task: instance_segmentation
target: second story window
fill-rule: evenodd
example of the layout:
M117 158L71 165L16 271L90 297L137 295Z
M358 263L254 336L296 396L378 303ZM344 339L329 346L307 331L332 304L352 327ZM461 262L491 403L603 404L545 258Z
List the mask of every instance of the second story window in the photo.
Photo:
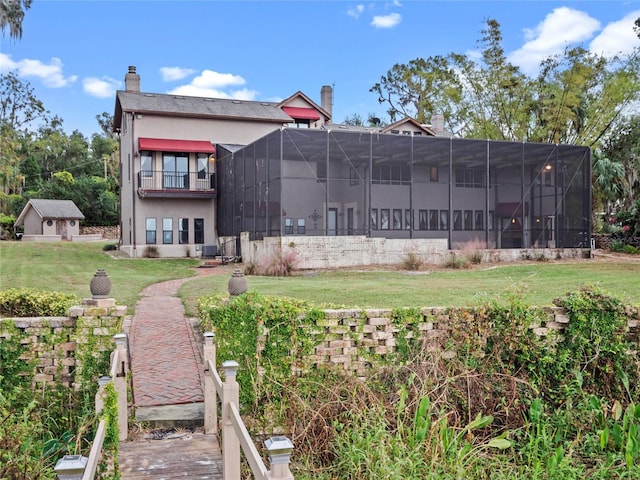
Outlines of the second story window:
M163 155L163 187L177 189L189 188L188 181L189 180L188 175L189 171L188 164L188 153L183 153L165 152Z
M151 177L153 168L153 159L151 151L140 151L140 161L141 163L140 168L143 177Z

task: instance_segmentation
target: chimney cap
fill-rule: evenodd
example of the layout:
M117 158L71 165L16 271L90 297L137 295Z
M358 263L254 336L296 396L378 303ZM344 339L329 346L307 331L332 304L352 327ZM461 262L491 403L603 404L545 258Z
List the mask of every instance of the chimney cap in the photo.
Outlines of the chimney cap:
M128 68L128 72L131 73L136 73L136 66L129 66Z

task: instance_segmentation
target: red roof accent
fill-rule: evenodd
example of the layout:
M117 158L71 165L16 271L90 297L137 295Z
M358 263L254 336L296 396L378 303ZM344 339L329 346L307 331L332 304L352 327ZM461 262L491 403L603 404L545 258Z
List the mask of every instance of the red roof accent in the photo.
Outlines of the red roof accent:
M282 106L282 110L290 116L295 119L301 119L318 120L321 118L319 113L313 108L296 107Z
M146 150L158 151L181 152L214 153L215 153L215 148L210 141L190 140L158 139L154 138L145 138L139 137L139 150Z

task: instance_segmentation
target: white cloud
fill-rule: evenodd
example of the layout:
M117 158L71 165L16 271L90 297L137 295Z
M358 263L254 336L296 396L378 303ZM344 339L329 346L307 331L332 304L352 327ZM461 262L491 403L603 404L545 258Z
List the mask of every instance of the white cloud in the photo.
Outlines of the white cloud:
M34 77L40 79L45 86L52 88L60 88L74 83L78 77L74 74L67 77L62 74L63 65L60 58L52 57L48 64L44 63L39 60L29 59L23 59L15 62L10 55L0 53L0 71L4 72L14 70L18 71L19 76L24 77Z
M196 70L192 69L177 67L161 67L160 72L162 76L162 81L167 82L181 80L196 72Z
M202 88L213 88L211 89L225 88L231 86L235 86L244 85L246 82L243 77L227 73L221 73L210 70L204 70L201 74L193 79L192 85Z
M610 23L590 42L589 50L598 55L611 56L618 54L627 54L632 52L634 48L639 46L640 42L633 28L635 20L640 17L640 9L630 13L620 20L615 22Z
M84 78L82 82L84 92L91 96L99 98L113 98L117 89L121 84L121 82L112 78L106 76L101 78L91 77Z
M357 19L364 11L364 5L360 4L357 5L347 10L347 15L348 15Z
M189 84L178 86L167 93L178 95L219 98L223 98L243 100L253 100L259 95L257 91L244 88L238 89L234 89L234 87L240 87L246 83L245 79L241 76L228 73L221 73L210 70L204 70L201 74L195 77Z
M587 13L566 7L558 7L547 15L544 20L533 29L524 29L526 42L521 48L515 51L509 56L511 61L522 68L524 72L531 74L537 72L541 60L551 55L561 53L565 47L577 43L590 39L596 31L600 30L600 21L590 17Z
M392 14L375 16L370 24L376 28L392 28L399 24L402 18L399 13L390 13Z

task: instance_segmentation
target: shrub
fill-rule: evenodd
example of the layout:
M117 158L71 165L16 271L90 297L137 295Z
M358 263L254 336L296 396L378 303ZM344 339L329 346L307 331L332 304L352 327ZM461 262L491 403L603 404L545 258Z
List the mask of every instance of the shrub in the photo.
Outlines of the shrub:
M0 315L7 317L24 317L47 316L65 316L69 308L78 302L77 296L70 294L59 292L39 291L32 289L25 288L21 289L11 289L0 291Z
M102 251L114 251L118 249L118 245L117 244L109 243L110 244L105 244L102 249L104 250Z
M246 264L245 264L243 269L243 273L246 275L255 275L259 272L255 263L250 262Z
M640 249L632 245L624 245L623 249L622 247L622 251L623 253L632 254L636 254L640 253Z
M271 276L290 276L295 269L297 261L297 253L293 250L288 250L283 253L281 249L277 254L268 259L263 268L264 275Z
M465 257L458 256L453 253L447 256L444 262L444 266L447 268L457 269L468 268L468 261Z
M143 255L144 258L159 258L160 254L159 253L158 247L152 245L148 245L144 250Z
M406 254L403 260L402 266L405 270L416 271L421 269L423 265L422 261L418 255L412 252Z

